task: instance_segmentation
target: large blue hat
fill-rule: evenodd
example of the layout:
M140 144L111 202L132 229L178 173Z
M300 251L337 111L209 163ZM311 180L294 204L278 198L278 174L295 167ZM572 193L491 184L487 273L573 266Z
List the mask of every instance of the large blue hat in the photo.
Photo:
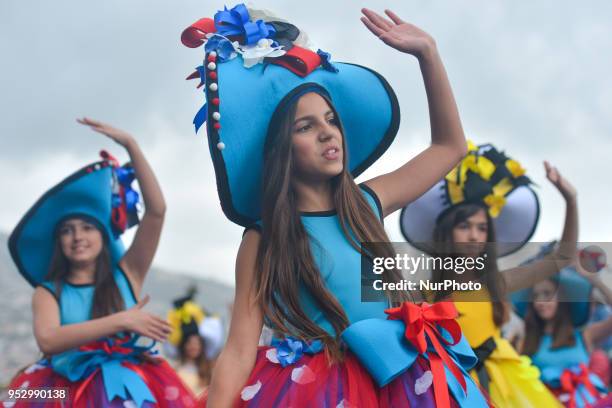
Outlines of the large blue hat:
M329 54L319 51L315 53L297 44L302 34L297 28L285 22L281 23L256 11L238 5L232 9L218 12L213 23L211 19L202 19L183 32L183 41L186 45L194 47L204 43L205 53L204 65L197 67L207 102L194 119L196 129L205 122L210 150L216 174L217 185L222 208L227 217L234 222L246 226L261 218L260 212L264 147L272 118L289 101L296 101L296 96L310 90L323 92L329 96L343 124L348 152L348 168L356 178L384 153L394 139L399 126L399 105L393 90L381 75L368 68L348 63L330 63ZM254 64L248 60L257 46L271 50L261 63ZM233 23L234 31L228 32L228 20L240 20ZM202 36L199 42L189 37L198 31ZM259 37L251 38L255 24L259 29ZM268 20L252 20L249 13Z
M94 222L102 231L108 245L113 263L117 263L123 255L124 249L120 236L124 229L137 222L135 205L138 200L138 194L129 187L133 177L133 170L128 167L118 167L112 158L93 163L75 172L46 192L27 212L10 235L8 244L11 255L19 271L30 284L34 286L44 281L48 273L56 237L56 230L60 222L72 217L83 217Z
M577 327L584 325L588 321L590 314L590 304L593 285L585 278L579 275L574 266L569 266L562 269L554 278L557 282L559 286L563 288L564 297L557 299L561 302L568 302L570 307L570 312L573 325ZM528 308L529 303L533 301L532 287L511 293L511 300L517 313L520 317L524 318ZM545 256L551 253L554 249L556 242L552 242L541 247L538 254L522 263L523 266L541 259Z
M475 204L483 206L492 218L496 235L498 256L504 256L517 251L525 245L534 233L539 217L539 201L530 181L521 165L490 144L476 145L469 142L467 155L447 176L419 198L402 209L400 220L401 231L406 240L415 247L426 252L431 251L433 242L433 233L437 223L444 214L462 204Z

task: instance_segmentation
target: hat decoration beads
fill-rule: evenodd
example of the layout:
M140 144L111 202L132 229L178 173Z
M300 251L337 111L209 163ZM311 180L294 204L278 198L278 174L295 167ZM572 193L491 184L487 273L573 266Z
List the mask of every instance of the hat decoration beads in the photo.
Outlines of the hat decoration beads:
M274 64L282 66L300 76L305 77L315 69L320 67L331 72L339 72L330 61L331 57L329 53L319 50L315 52L311 49L308 36L295 26L265 10L258 10L249 8L243 4L238 4L230 9L226 7L216 13L213 19L202 18L183 31L181 40L186 47L195 48L204 45L205 57L203 63L187 79L201 78L198 87L205 85L204 90L207 102L198 112L193 121L196 131L209 119L208 133L212 132L218 149L223 150L226 146L221 140L221 123L218 73L219 65L238 57L242 59L244 67L248 69L259 64Z

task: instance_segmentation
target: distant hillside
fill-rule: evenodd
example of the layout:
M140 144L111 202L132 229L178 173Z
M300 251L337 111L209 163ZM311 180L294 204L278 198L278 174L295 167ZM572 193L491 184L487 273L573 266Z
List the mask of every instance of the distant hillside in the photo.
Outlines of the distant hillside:
M29 285L18 273L12 261L8 251L7 242L8 236L4 233L0 233L0 376L0 387L8 382L18 369L34 361L40 356L32 333L31 312L31 301L32 289ZM151 301L146 307L149 311L165 316L172 303L172 299L181 296L192 282L198 286L198 294L195 299L209 312L219 314L228 322L228 305L233 299L233 288L220 283L183 274L152 267L142 293L151 295Z

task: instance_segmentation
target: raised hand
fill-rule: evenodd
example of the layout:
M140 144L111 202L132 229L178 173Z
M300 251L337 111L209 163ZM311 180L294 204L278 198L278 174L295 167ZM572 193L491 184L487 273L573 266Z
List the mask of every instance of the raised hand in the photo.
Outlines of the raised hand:
M567 201L571 201L575 200L577 194L576 190L573 186L567 179L562 176L556 167L551 165L548 161L544 161L544 165L546 173L548 179L559 191L565 199Z
M133 137L128 133L122 130L113 127L105 123L101 122L85 117L76 119L78 123L88 126L93 130L102 134L110 138L122 146L127 148L129 144L134 141Z
M171 331L171 327L169 323L157 316L142 310L145 305L149 302L151 296L147 295L134 306L126 311L120 312L125 330L137 333L161 342L166 340Z
M369 30L386 44L402 52L410 54L419 58L435 46L435 42L431 36L419 28L411 24L404 21L391 10L384 10L388 18L366 8L363 7L361 20Z

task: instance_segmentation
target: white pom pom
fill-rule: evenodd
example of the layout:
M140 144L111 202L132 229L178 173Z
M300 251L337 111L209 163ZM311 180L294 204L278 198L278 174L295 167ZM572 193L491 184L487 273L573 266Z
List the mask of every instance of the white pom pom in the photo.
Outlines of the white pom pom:
M208 69L211 70L215 70L216 68L216 64L214 62L210 62L207 66Z
M211 56L216 57L217 55L218 54L214 51L212 51L208 54Z
M218 112L214 112L212 115L213 119L217 121L219 121L221 117L220 113Z
M224 150L225 148L225 144L223 142L219 142L217 145L217 148L220 150Z
M217 83L212 83L209 85L209 89L212 91L216 91L218 90L218 86Z

